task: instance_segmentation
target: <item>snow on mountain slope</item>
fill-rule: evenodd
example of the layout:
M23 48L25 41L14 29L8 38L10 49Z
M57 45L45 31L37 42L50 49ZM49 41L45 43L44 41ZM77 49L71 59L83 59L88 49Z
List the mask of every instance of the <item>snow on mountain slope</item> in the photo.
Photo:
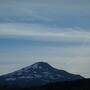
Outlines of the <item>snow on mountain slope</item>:
M24 68L20 70L16 71L12 73L7 74L0 77L0 80L4 82L5 83L7 83L11 85L23 85L21 84L28 85L32 85L30 86L35 85L41 85L51 82L53 82L62 81L60 82L65 81L69 81L74 80L83 79L83 77L79 75L77 75L71 74L63 70L59 70L54 68L47 63L43 62L38 62L30 66Z

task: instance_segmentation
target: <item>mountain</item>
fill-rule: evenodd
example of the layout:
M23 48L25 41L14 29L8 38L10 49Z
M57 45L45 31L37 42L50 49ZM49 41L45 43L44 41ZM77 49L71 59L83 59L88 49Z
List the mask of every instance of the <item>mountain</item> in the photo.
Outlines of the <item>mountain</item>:
M52 67L52 66L45 62L38 62L30 66L23 68L22 69L8 74L1 76L0 77L0 84L4 85L15 86L21 86L23 87L30 86L28 87L33 86L39 86L44 85L48 83L59 82L70 81L84 79L82 76L69 73L63 70L59 70Z

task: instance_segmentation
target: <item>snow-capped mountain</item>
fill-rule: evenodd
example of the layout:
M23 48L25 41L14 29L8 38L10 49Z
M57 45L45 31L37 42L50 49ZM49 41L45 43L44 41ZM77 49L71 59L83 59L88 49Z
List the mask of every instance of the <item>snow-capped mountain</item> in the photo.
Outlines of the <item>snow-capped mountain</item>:
M83 77L79 75L75 75L67 72L63 70L59 70L54 68L47 63L43 62L38 62L32 65L22 69L14 72L12 73L7 74L0 77L0 83L2 83L10 85L14 85L23 86L21 85L25 86L29 86L27 85L32 86L41 85L53 82L55 82L60 81L58 82L69 81L74 80L83 79Z

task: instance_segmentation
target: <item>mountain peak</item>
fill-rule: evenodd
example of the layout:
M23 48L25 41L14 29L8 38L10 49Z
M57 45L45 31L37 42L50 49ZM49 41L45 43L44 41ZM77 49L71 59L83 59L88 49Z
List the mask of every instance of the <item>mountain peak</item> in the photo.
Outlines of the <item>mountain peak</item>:
M32 65L30 66L34 67L43 66L50 66L48 63L44 62L37 62Z
M46 62L37 62L34 64L49 64Z
M35 63L29 67L35 69L40 69L44 68L45 69L50 68L48 69L52 68L52 66L45 62L37 62Z

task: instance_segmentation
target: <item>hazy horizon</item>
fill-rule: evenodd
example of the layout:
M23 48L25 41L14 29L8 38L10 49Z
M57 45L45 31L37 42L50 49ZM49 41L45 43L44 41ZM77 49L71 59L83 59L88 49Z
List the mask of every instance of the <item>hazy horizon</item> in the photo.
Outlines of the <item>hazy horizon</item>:
M0 0L0 75L8 73L14 71L32 64L36 62L42 61L47 62L51 65L59 69L62 69L72 73L79 74L83 76L88 77L90 78L90 27L90 1L88 0Z

